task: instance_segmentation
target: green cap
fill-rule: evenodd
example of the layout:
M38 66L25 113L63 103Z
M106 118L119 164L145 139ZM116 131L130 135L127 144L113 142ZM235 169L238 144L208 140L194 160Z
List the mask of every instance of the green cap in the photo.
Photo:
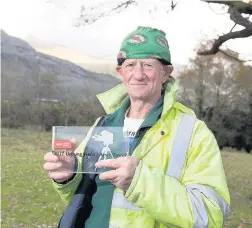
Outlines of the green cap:
M139 26L136 30L127 35L124 39L121 45L119 53L117 57L118 65L121 65L125 59L138 59L155 58L159 59L166 64L171 64L171 59L169 47L165 32L162 31L155 28Z

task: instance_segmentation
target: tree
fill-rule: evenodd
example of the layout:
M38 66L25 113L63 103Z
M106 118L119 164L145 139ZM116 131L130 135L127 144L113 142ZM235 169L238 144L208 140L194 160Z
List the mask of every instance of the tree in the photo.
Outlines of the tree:
M252 148L252 115L251 102L252 69L242 63L228 57L220 53L213 55L201 56L197 55L195 58L191 59L187 69L178 77L181 85L180 101L193 109L196 113L199 119L204 120L213 132L221 148L225 146L234 147L240 150L244 149L249 152Z
M231 39L241 38L245 38L251 36L252 36L252 23L249 19L249 17L245 17L244 14L248 15L252 15L252 1L247 2L237 1L205 0L201 0L209 3L220 4L228 6L228 12L230 15L230 19L235 23L234 25L229 32L223 35L221 35L216 39L212 41L209 41L208 43L210 47L207 49L201 49L196 52L200 55L205 55L216 54L217 52L221 52L226 55L230 57L239 61L243 61L238 58L225 51L220 49L221 45ZM242 26L245 28L244 29L237 31L233 31L233 30L237 24Z
M41 74L40 84L38 92L39 94L39 98L42 99L42 98L47 99L55 99L56 96L57 98L57 86L56 88L57 82L57 78L56 74L53 71L49 70L51 71L47 71Z

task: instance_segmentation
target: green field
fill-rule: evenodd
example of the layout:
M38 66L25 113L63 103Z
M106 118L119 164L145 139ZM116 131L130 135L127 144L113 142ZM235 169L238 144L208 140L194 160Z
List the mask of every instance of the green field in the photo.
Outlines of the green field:
M56 227L59 220L66 205L61 201L59 197L53 189L45 171L43 168L43 157L46 151L50 151L51 141L51 133L31 131L2 129L2 136L1 140L2 146L2 190L1 194L2 202L2 206L1 210L2 218L1 224L3 228L28 227L48 227ZM224 165L231 196L231 206L230 215L227 220L225 227L237 227L241 228L252 227L252 155L244 153L230 152L222 152Z

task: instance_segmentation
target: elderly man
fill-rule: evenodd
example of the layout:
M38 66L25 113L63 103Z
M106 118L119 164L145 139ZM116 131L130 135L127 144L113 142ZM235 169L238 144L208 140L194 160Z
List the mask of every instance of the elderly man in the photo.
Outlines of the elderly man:
M68 205L60 221L59 228L83 228L106 228L110 227L131 228L195 227L199 228L210 227L222 227L229 210L230 199L219 149L215 138L204 122L197 119L193 111L176 101L178 89L178 82L170 75L173 70L168 43L164 32L155 28L145 27L139 27L123 40L117 60L118 64L116 69L123 79L123 83L108 91L97 96L107 114L97 119L84 141L77 149L85 154L97 152L93 147L99 143L94 140L100 127L121 127L122 131L115 135L117 141L128 141L129 156L123 156L125 152L124 147L119 143L105 147L118 157L113 156L106 160L100 160L94 155L92 159L97 168L109 168L111 169L100 174L93 174L81 173L87 164L88 157L74 158L70 156L60 157L50 153L46 154L44 168L48 171L54 187L61 197ZM72 169L74 173L61 172L62 168Z

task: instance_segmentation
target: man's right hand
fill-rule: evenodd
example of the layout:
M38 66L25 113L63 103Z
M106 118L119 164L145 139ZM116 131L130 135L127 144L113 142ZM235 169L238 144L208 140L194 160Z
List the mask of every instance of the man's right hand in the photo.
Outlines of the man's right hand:
M48 177L52 179L59 183L65 182L66 181L70 179L74 174L73 172L74 170L76 160L74 154L70 155L64 154L59 154L51 152L47 152L44 157L45 164L44 162L43 168L48 171ZM76 142L77 141L73 140L74 146L75 148Z

